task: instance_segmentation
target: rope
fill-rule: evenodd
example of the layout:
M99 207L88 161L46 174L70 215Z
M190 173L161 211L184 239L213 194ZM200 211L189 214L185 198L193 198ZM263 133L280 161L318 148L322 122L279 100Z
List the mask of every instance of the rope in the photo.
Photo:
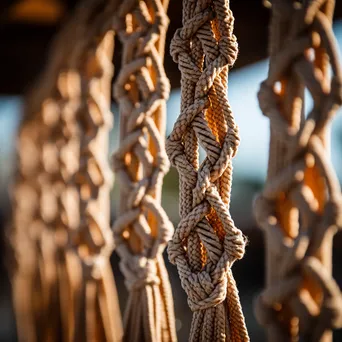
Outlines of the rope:
M47 70L29 99L27 118L23 123L20 136L18 181L16 185L14 219L15 229L14 234L15 248L18 253L18 269L14 277L14 295L18 320L19 341L120 341L122 337L116 291L108 258L112 249L112 238L109 223L109 191L111 176L106 160L107 152L105 148L111 119L109 90L112 75L113 33L111 26L114 13L118 5L115 0L108 2L99 2L94 0L80 6L74 16L57 38ZM27 206L22 186L34 194L35 204L28 204L34 208L21 213L22 206ZM24 246L29 246L33 257L26 261L26 253L20 254ZM32 161L25 155L31 151Z
M338 286L332 277L331 253L333 236L342 226L342 200L340 186L330 161L328 144L329 126L337 110L342 103L342 75L336 42L332 29L332 17L335 4L333 0L306 1L302 4L281 0L273 0L272 4L272 16L270 28L270 64L268 77L262 84L258 95L261 109L270 120L271 130L270 153L268 175L264 189L255 202L255 213L258 224L265 231L267 255L267 277L266 288L257 298L255 309L257 319L267 330L269 341L332 341L331 329L342 327L342 297ZM313 100L313 107L306 117L304 113L304 88L309 90ZM331 77L328 71L331 66Z
M181 113L167 142L167 153L172 164L177 168L180 179L180 212L181 220L168 247L170 261L177 266L182 285L188 296L188 303L193 314L189 341L249 341L236 285L231 270L234 261L243 257L245 248L245 240L240 230L236 228L229 212L230 193L232 178L232 159L236 153L239 142L238 131L227 97L228 68L232 66L237 56L237 43L232 31L234 19L227 0L183 0L183 27L177 30L171 45L171 53L181 72L181 90L182 94ZM198 144L207 152L204 160L199 166Z
M169 95L169 83L163 67L163 59L165 36L168 23L166 12L168 1L153 0L137 2L133 0L123 2L116 18L117 31L123 46L122 67L114 88L115 97L120 106L120 147L113 157L114 170L120 187L120 203L119 214L113 228L116 250L121 259L120 267L125 277L125 283L129 293L124 319L124 340L129 342L140 341L176 341L172 294L162 254L167 242L171 237L174 228L160 204L162 180L168 169L168 164L163 141L165 126L165 102Z

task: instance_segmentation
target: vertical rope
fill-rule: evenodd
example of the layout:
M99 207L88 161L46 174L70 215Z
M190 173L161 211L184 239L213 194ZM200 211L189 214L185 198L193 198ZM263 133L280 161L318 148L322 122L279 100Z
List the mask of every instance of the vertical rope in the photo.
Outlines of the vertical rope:
M121 258L120 267L125 277L129 296L124 319L124 340L129 342L140 341L176 341L175 325L171 290L162 255L166 243L171 237L173 229L172 225L160 204L162 179L168 169L167 158L164 147L165 117L165 102L169 95L169 83L163 67L163 60L165 35L168 22L166 12L168 1L153 0L149 1L124 1L118 11L117 26L118 34L123 46L122 67L115 85L115 96L120 106L120 147L113 157L114 169L120 188L120 200L119 216L113 227L117 253Z
M14 225L14 240L18 263L18 268L14 278L14 297L18 321L19 340L24 341L120 341L122 337L117 297L109 263L109 256L112 249L111 234L109 226L109 200L110 174L107 163L107 138L111 120L109 91L112 74L113 32L111 26L117 4L115 0L108 2L89 1L80 6L74 16L57 38L48 67L29 100L27 119L23 123L19 140L19 165L18 180L15 188ZM25 190L35 200L34 204L25 202ZM33 256L27 259L26 252L20 254L27 245ZM26 156L32 150L32 161ZM26 211L20 211L26 206Z
M327 342L332 340L331 329L342 327L342 297L338 286L331 275L331 256L333 236L342 225L342 200L340 187L329 158L328 140L330 123L342 101L342 76L336 44L332 29L333 0L306 1L301 4L283 0L273 0L272 5L272 16L270 28L270 64L268 77L262 84L258 95L261 109L270 118L271 130L270 153L268 175L264 190L255 200L255 212L258 224L265 230L267 254L267 287L257 299L255 308L257 318L262 325L266 327L269 341L297 341L300 337L307 341L316 341ZM308 88L313 100L313 107L307 116L304 115L304 88ZM330 77L328 70L329 62L332 72Z
M240 230L236 228L229 212L230 193L232 177L232 159L236 152L239 141L238 132L227 97L228 68L233 65L237 55L237 43L233 31L234 19L227 0L183 0L183 28L177 30L171 45L171 53L182 74L181 83L182 98L181 113L167 142L167 152L173 166L177 168L180 178L180 209L181 221L168 247L170 261L177 266L182 285L188 296L188 304L194 313L190 333L190 341L249 341L237 289L231 270L234 260L243 258L245 246L245 240ZM207 153L204 161L199 165L198 147L199 143Z

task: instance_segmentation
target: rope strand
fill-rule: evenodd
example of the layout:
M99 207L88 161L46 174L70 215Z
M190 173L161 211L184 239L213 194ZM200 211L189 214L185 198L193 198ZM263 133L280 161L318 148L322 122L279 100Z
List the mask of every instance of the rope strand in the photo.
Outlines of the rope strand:
M109 256L112 249L112 238L109 223L109 190L111 175L107 166L106 141L111 120L109 91L112 74L113 34L111 26L117 4L115 0L108 2L91 0L78 8L74 16L57 37L47 69L29 99L26 118L23 123L20 136L18 181L15 190L14 229L13 233L19 266L13 278L19 337L19 341L120 341L122 337L120 318L117 296L109 262ZM27 210L21 212L27 193L34 196ZM26 156L28 152L32 157L31 163ZM26 256L28 245L32 254ZM25 255L19 254L25 247Z
M177 168L180 178L180 210L181 220L168 247L170 261L177 266L182 285L188 296L188 305L194 311L189 341L249 341L236 285L230 269L236 259L240 259L244 256L245 240L240 230L236 228L228 210L229 206L232 174L232 159L236 153L239 142L238 131L228 102L227 91L228 68L233 65L237 55L237 47L236 38L233 34L233 16L230 10L228 1L183 0L183 28L176 31L171 46L171 53L182 74L181 82L182 98L180 115L167 142L167 152L172 165ZM198 147L200 143L206 153L204 161L199 165Z
M120 107L120 147L113 157L114 170L120 183L120 203L119 216L113 226L116 250L121 259L120 267L125 277L125 281L129 294L124 321L124 340L129 342L140 341L176 341L175 323L171 290L168 277L162 256L163 251L173 232L173 226L160 204L162 180L168 169L167 157L164 149L163 136L165 129L165 102L169 95L169 83L163 67L163 50L166 30L168 23L166 12L168 1L154 0L150 1L129 1L123 2L118 12L117 26L118 34L123 46L122 67L113 90Z
M328 126L342 102L342 76L336 44L332 29L333 0L307 1L300 5L284 0L273 0L272 5L272 16L270 30L270 65L268 77L262 84L258 95L261 108L264 114L270 118L271 128L271 137L268 175L264 190L256 199L254 208L257 222L265 231L267 252L267 287L257 299L255 308L257 320L267 329L269 341L297 341L299 337L309 341L332 341L331 329L342 327L342 297L339 289L331 274L331 253L333 236L342 226L342 204L341 189L328 157L328 149L327 144L329 132ZM304 87L310 91L313 101L313 108L305 118L304 111ZM332 71L331 78L328 72L328 60ZM280 83L280 90L275 86Z

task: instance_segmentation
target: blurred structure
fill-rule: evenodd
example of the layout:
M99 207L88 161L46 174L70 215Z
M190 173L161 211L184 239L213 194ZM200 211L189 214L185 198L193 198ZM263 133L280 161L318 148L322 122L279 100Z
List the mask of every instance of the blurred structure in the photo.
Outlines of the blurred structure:
M18 149L19 158L18 173L14 189L13 230L10 234L17 264L13 277L13 296L17 322L18 340L23 341L120 341L122 337L120 314L109 260L112 250L112 237L109 225L109 188L111 184L111 173L106 159L109 129L112 118L109 105L112 73L113 38L112 19L117 8L116 0L105 2L90 0L77 9L73 18L62 30L55 41L47 68L29 97L20 131Z
M271 122L270 156L267 180L264 189L255 202L255 212L258 223L265 231L267 254L266 266L267 278L266 288L256 300L256 315L259 322L265 327L269 341L286 341L302 339L309 341L332 341L331 329L342 328L342 296L339 288L332 276L332 240L337 231L342 228L342 199L340 186L328 157L329 125L342 103L342 74L338 52L331 25L335 1L306 2L296 7L289 1L272 1L272 16L270 28L270 62L268 78L262 83L258 95L261 109ZM305 87L309 90L313 99L313 108L305 118L304 93ZM329 76L328 62L332 68Z
M173 226L161 205L161 193L164 175L168 170L168 162L165 150L165 109L170 87L163 65L166 32L168 24L166 13L169 0L154 0L135 2L123 1L117 13L124 24L117 31L123 47L121 68L114 87L115 97L119 105L120 117L120 146L113 156L113 164L120 190L119 211L113 229L116 251L120 257L120 268L124 275L129 296L125 306L124 325L124 340L135 342L176 342L176 335L173 299L169 279L162 254L173 233Z

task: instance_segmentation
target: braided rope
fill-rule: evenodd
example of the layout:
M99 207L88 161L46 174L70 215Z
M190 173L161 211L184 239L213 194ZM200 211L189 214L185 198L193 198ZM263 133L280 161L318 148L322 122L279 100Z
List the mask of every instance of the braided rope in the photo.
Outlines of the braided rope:
M181 221L168 248L170 261L177 266L182 285L188 296L188 305L194 311L189 341L249 341L237 289L230 269L235 260L244 257L245 241L241 231L236 228L229 212L230 193L232 177L232 159L236 152L239 141L238 132L228 101L227 93L228 68L233 65L237 55L237 43L232 31L234 19L227 0L210 1L206 0L183 0L183 28L177 30L171 44L171 53L181 72L182 98L181 113L167 142L167 152L173 166L177 168L180 178L180 209ZM199 167L198 144L207 152L204 160Z
M302 6L283 0L273 0L272 5L272 17L270 29L271 57L268 77L262 84L258 95L261 108L264 114L270 118L271 128L270 154L268 176L264 189L255 202L255 213L258 224L264 229L266 236L267 258L267 286L257 299L255 308L257 320L267 329L269 341L290 341L302 338L306 341L332 341L331 329L342 327L342 297L339 288L331 274L331 253L333 236L342 226L342 200L340 186L329 159L328 145L329 125L342 102L342 75L336 42L332 30L333 0L306 1ZM303 98L305 87L310 91L313 101L313 108L305 118ZM331 67L331 77L328 71L328 61Z
M169 168L163 142L165 127L165 102L169 95L169 83L163 67L163 59L165 35L168 22L166 11L168 1L153 0L138 2L133 0L123 2L118 12L117 25L119 37L123 45L122 67L113 91L120 108L120 130L121 140L119 148L113 157L114 170L120 185L120 203L119 216L113 227L116 250L121 259L120 267L125 277L126 288L130 291L124 319L124 340L132 342L137 341L176 341L172 294L162 255L164 249L173 232L172 225L160 204L162 180Z
M32 284L26 293L28 298L32 298L29 310L19 305L17 309L18 317L24 319L18 324L19 338L23 341L72 341L121 341L120 315L109 260L112 247L109 223L109 191L111 175L106 160L107 154L105 148L111 119L109 93L112 74L113 35L111 24L117 5L115 0L101 3L91 0L79 7L73 19L65 27L56 41L48 68L30 100L28 112L32 117L32 121L38 128L39 135L35 141L32 136L27 139L35 146L37 151L36 167L25 180L28 184L33 181L38 198L34 216L26 216L30 224L24 226L16 220L15 233L22 231L22 235L15 239L18 252L27 243L36 248L34 260L30 261L31 267L37 271L28 275L25 280ZM15 281L15 298L25 286L25 281ZM21 159L25 158L28 149L23 144L18 151ZM20 206L15 206L15 217L19 214ZM30 128L24 121L22 132ZM19 198L23 195L17 189L15 198ZM24 257L19 259L19 265L24 263ZM21 173L26 173L25 167L21 167ZM34 327L27 337L30 325ZM22 279L19 268L17 278Z
M36 333L38 329L33 302L37 302L37 297L34 290L37 286L40 277L38 265L38 258L36 245L34 237L33 222L35 222L35 227L40 227L36 221L37 213L39 209L40 186L38 181L40 172L39 147L36 143L42 130L40 126L34 125L31 121L25 120L21 127L18 142L18 151L27 152L19 154L16 180L13 193L13 224L14 228L11 233L11 237L16 264L15 270L12 275L13 289L13 301L16 315L18 330L18 340L36 341Z

